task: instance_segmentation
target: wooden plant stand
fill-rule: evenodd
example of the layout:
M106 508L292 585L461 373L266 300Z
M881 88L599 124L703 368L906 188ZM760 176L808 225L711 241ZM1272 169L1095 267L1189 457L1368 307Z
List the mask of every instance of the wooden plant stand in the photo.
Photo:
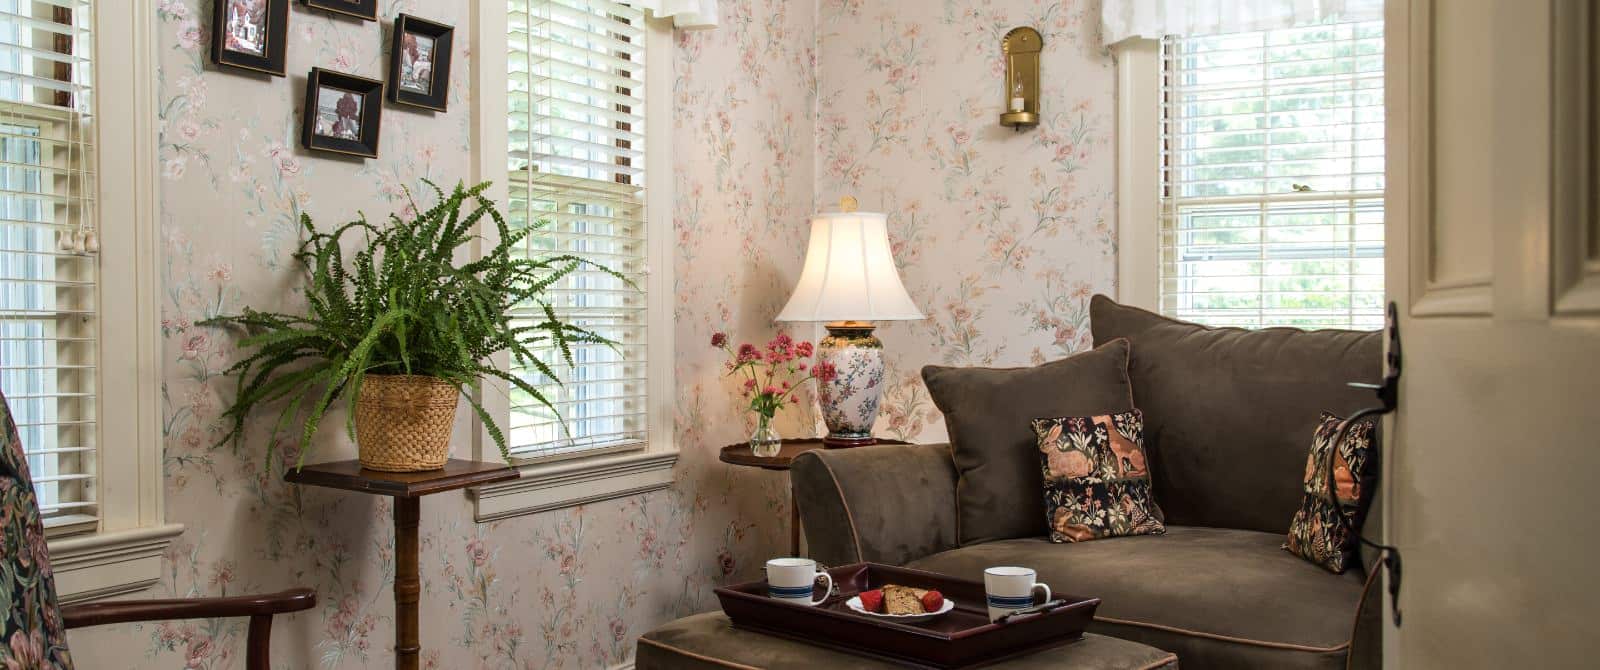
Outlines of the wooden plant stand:
M420 591L418 530L421 496L518 478L518 471L504 464L452 459L441 469L421 472L393 473L363 469L357 460L351 460L308 465L285 474L285 481L304 486L317 486L394 497L395 562L396 566L393 588L395 600L395 667L400 670L416 670L419 664L420 646L418 628Z

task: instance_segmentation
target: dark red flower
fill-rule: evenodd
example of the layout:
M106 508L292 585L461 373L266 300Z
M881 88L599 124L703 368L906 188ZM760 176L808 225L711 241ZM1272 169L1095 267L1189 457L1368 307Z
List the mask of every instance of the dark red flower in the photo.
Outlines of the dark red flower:
M716 348L721 348L725 346L728 338L726 333L718 331L714 333L711 338L711 345Z

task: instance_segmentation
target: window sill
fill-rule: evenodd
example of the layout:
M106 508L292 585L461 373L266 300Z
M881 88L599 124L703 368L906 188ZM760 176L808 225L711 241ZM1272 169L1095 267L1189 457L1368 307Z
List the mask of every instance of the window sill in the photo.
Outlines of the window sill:
M138 592L156 584L161 579L163 555L169 545L185 528L180 524L165 524L158 526L71 536L49 540L49 549L59 603L66 604Z
M679 455L676 449L600 455L586 458L518 466L521 475L517 480L477 487L471 490L476 521L481 522L537 513L644 493L669 487L673 481L673 468Z

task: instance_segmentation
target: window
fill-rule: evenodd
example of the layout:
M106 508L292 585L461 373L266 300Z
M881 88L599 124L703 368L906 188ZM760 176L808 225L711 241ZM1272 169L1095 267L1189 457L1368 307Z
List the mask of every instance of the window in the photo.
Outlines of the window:
M527 1L525 10L511 12L508 180L509 187L508 218L512 228L538 227L540 231L526 238L524 253L530 256L569 254L618 272L621 278L585 265L550 289L550 303L558 317L612 340L616 345L577 345L571 351L574 364L554 366L561 384L529 367L514 371L543 393L555 411L520 391L512 390L509 438L514 455L545 458L635 447L646 439L647 328L643 287L646 262L644 139L645 89L645 29L642 11L614 2L587 0ZM549 347L538 352L547 363L561 360L561 351ZM528 305L528 325L545 317L538 305Z
M135 3L96 3L91 0L0 0L0 383L17 424L45 522L60 597L65 601L136 591L158 580L163 549L182 526L165 524L161 507L160 415L156 323L156 202L149 163L139 159L156 138L154 111L135 104L138 92L154 88L149 54L136 54L135 44L152 44L149 28L134 20ZM102 34L94 30L96 20L136 27ZM103 103L121 111L103 120L94 111ZM115 337L101 328L116 323Z
M670 134L671 27L629 3L606 0L508 0L480 5L477 53L505 53L505 79L487 84L507 93L504 99L479 96L480 145L490 158L479 164L485 178L505 181L504 208L511 228L535 228L521 251L530 257L569 254L617 272L618 277L589 265L563 277L548 293L550 308L565 321L590 329L616 344L573 346L570 367L553 347L537 351L561 383L533 368L513 371L541 391L554 409L514 388L485 388L486 407L507 417L509 446L523 478L477 491L477 518L484 520L650 490L668 485L676 451L672 444L671 220L670 141L650 142L650 137ZM530 321L544 318L542 306L529 304L524 315ZM495 394L504 394L504 409L494 408ZM485 72L498 67L485 60Z
M1384 166L1383 23L1362 22L1232 34L1167 38L1161 43L1159 265L1157 297L1161 313L1203 324L1253 327L1281 326L1374 329L1384 323L1383 228Z
M97 413L96 408L97 276L96 254L85 245L96 223L94 207L94 149L89 126L92 120L87 7L73 9L41 5L30 0L0 0L0 282L0 381L22 440L47 529L53 534L98 529L96 477Z

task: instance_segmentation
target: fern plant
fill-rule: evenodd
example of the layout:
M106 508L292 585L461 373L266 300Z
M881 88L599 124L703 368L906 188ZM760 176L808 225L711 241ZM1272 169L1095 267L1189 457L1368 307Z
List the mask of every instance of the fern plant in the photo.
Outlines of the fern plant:
M595 269L628 281L618 273L575 256L521 257L513 252L544 223L513 230L483 193L490 184L458 185L448 195L430 181L439 203L407 222L392 214L386 226L369 224L364 216L324 233L303 213L301 219L305 238L294 257L305 271L308 313L301 315L244 309L241 315L215 317L201 324L236 327L246 331L238 346L248 354L225 371L237 377L237 395L223 415L232 425L218 444L240 445L248 418L261 406L282 402L269 442L266 463L270 462L279 435L304 416L297 444L297 468L329 408L342 398L349 408L346 430L355 439L354 405L367 374L426 375L446 380L465 396L504 456L509 456L503 428L468 391L484 376L501 378L556 413L544 393L514 373L485 363L494 354L507 351L516 363L559 382L550 364L534 351L553 348L571 365L573 343L612 344L590 330L563 322L543 296L559 280L580 268ZM472 231L486 216L499 232L499 242L474 261L456 263L457 251L477 238ZM345 257L348 237L365 237L351 260ZM543 314L539 319L512 319L513 310Z

